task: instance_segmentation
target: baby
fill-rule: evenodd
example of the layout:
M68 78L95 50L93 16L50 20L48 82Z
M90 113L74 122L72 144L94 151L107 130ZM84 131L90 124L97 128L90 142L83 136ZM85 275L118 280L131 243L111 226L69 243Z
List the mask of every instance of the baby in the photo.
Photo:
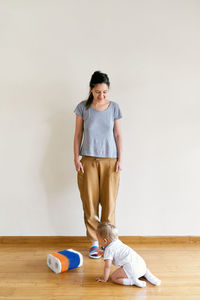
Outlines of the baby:
M100 244L104 250L99 250L98 254L104 254L104 259L105 263L104 268L104 274L102 277L95 279L98 281L105 282L109 279L111 265L121 266L111 274L111 280L115 283L125 285L135 285L139 287L146 287L146 282L138 279L143 276L151 283L157 286L161 285L161 281L152 274L147 267L142 257L137 254L133 249L121 242L118 238L118 233L116 227L108 223L99 223L97 230L97 237Z

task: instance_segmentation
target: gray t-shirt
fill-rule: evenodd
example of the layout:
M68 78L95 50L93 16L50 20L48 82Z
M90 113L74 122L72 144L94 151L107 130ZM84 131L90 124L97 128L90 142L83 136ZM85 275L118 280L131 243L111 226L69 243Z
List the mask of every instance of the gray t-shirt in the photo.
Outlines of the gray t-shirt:
M83 118L83 134L84 132L83 141L80 151L80 155L81 155L110 158L118 158L116 143L113 130L114 128L114 121L118 119L123 118L118 104L112 101L110 103L107 109L103 111L99 111L90 106L87 110L85 106L86 101L81 101L77 106L74 111L75 113Z

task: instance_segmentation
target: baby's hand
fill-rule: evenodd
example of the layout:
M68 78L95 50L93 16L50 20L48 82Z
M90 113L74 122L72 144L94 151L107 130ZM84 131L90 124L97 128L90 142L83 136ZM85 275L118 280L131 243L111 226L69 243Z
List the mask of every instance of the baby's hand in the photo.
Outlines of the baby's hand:
M99 255L103 255L104 253L105 252L101 249L99 249L95 252Z
M106 282L103 277L100 277L96 278L96 281L101 282Z

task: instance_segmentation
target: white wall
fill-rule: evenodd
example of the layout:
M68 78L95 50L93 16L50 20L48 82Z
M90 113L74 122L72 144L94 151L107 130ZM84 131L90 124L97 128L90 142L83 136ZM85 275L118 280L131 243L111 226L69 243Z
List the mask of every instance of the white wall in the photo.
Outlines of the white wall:
M82 211L73 163L73 155L72 148L75 117L73 111L77 103L87 97L90 76L96 69L108 73L111 83L110 99L119 103L123 113L124 159L124 169L121 175L121 182L117 205L117 224L121 235L200 235L199 223L200 199L199 177L200 173L200 88L200 1L156 0L101 0L36 1L32 0L4 1L0 0L0 85L0 134L1 138L0 155L0 235L85 235Z

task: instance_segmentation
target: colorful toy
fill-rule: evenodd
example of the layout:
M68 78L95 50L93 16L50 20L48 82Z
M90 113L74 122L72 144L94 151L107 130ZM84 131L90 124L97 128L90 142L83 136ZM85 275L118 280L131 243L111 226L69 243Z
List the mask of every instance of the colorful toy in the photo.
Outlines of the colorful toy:
M83 257L81 253L72 249L69 249L65 250L53 253L52 254L48 254L47 259L47 264L51 270L55 272L56 274L72 269L82 266L83 262Z

